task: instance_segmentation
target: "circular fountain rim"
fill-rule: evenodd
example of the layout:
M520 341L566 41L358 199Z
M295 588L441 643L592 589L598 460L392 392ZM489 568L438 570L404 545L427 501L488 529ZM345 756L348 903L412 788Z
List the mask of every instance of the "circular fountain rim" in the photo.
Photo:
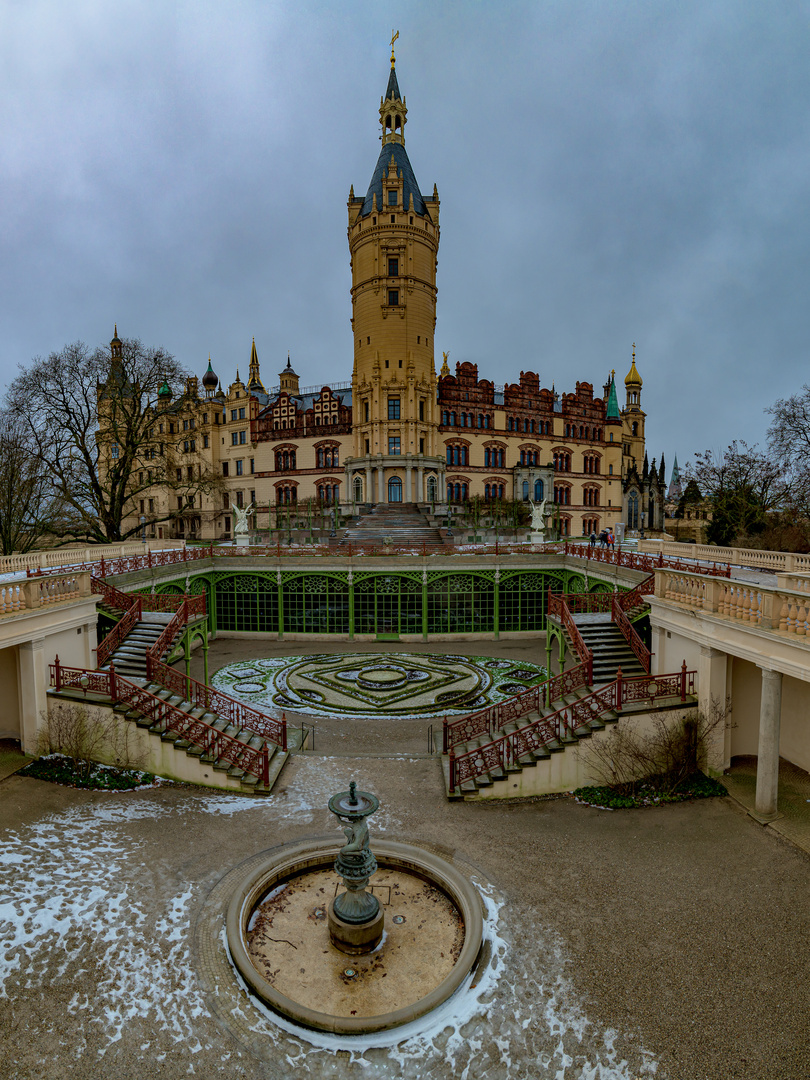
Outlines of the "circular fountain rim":
M394 1011L366 1017L348 1017L318 1012L278 992L254 967L245 944L246 923L262 896L276 884L311 870L331 866L341 846L335 840L311 839L273 848L237 889L229 902L226 915L226 936L232 960L251 993L274 1011L306 1027L333 1033L350 1035L367 1034L401 1026L432 1011L456 992L478 960L483 940L483 910L480 895L473 884L442 858L416 846L387 840L375 841L374 852L380 866L412 872L442 889L457 907L464 923L464 941L458 960L449 975L423 998Z

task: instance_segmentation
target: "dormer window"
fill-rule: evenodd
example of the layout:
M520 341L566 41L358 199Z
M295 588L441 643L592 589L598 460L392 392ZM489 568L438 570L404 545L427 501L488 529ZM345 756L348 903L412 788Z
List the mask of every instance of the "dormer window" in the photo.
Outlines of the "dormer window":
M388 189L388 206L396 206L398 201L398 193L396 189Z

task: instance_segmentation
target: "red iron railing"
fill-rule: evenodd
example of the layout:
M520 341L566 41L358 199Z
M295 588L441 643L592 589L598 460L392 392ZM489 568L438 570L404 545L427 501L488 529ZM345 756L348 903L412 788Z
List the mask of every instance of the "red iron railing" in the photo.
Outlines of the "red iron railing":
M611 621L617 626L646 673L650 673L651 659L651 653L627 617L619 602L618 598L614 593L613 605L611 615Z
M54 664L50 664L50 683L58 691L70 688L103 695L115 703L123 703L149 720L162 731L170 732L200 748L215 761L224 762L258 778L265 785L269 785L269 753L266 745L256 748L241 740L216 729L200 718L196 718L116 673L113 667L106 671L92 671L61 666L57 655Z
M208 546L177 549L82 563L72 567L65 567L27 570L27 577L63 572L67 569L94 569L101 578L149 568L193 562L211 558L283 557L287 558L375 556L396 557L407 555L455 555L456 549L452 546L432 546L425 543L395 546L350 543L333 547L321 544L290 546L278 542L274 545L243 547ZM590 553L587 545L564 542L539 545L497 542L489 545L476 545L468 554L483 555L531 554L563 554L595 562L653 573L656 568L666 568L710 576L731 577L730 564L704 564L697 560L674 559L663 555L655 556L620 550L595 549Z
M177 636L192 618L206 615L206 598L204 594L194 596L171 594L126 594L94 576L91 581L95 592L103 594L106 602L127 612L97 647L97 663L99 667L108 660L142 616L142 610L174 611L174 615L146 654L147 676L150 680L163 686L199 707L216 713L233 724L250 730L287 750L287 727L285 718L275 719L185 675L162 661Z
M577 730L587 726L588 721L599 718L609 711L620 712L627 703L646 703L653 705L662 698L679 697L682 702L694 692L696 671L687 671L685 661L680 672L656 676L647 675L625 679L619 673L615 681L555 712L511 733L503 735L483 746L456 756L451 747L449 754L450 794L463 783L490 772L503 772L519 766L520 759L530 753L576 737Z

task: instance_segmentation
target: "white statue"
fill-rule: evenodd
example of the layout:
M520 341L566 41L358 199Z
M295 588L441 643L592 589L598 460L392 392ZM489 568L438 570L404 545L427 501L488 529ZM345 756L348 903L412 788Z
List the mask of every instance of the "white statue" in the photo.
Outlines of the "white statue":
M234 530L235 535L247 535L249 531L248 520L248 515L253 511L253 502L247 508L243 509L237 507L232 504L232 509L236 517L236 522Z
M531 528L533 532L542 534L545 530L546 499L542 499L544 500L538 505L529 500L532 509Z

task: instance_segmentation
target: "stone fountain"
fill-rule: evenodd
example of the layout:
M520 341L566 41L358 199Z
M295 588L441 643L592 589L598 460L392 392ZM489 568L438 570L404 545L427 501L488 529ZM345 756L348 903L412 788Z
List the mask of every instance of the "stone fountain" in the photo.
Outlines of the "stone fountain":
M379 808L379 800L368 792L357 792L355 782L351 782L349 791L334 795L328 802L329 809L341 821L350 822L343 830L348 840L338 853L335 865L336 872L343 880L346 891L337 895L329 904L328 923L331 941L341 951L351 954L362 954L370 952L378 945L383 935L384 914L377 897L366 891L370 879L378 869L377 862L369 847L369 832L366 819Z
M234 882L225 920L229 954L249 993L267 1008L305 1027L346 1035L379 1032L425 1017L472 978L484 940L482 901L474 885L445 860L424 847L377 839L371 852L367 819L380 807L378 798L351 783L348 790L334 795L327 804L344 829L345 843L329 838L315 838L262 852L226 877Z

